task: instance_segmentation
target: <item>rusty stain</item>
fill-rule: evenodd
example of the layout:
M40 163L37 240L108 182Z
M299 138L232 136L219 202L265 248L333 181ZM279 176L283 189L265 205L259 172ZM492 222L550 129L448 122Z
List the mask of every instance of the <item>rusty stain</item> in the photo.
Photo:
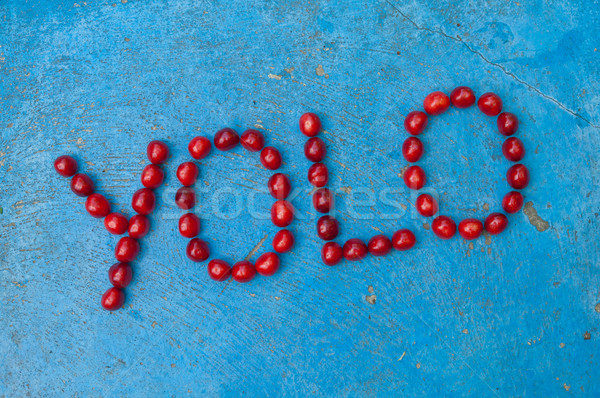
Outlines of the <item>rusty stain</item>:
M583 336L584 340L590 340L591 338L591 333L588 331L586 331Z
M532 225L536 228L538 232L542 232L546 231L549 227L549 223L541 218L537 213L533 206L533 202L530 201L526 203L524 207L523 212L528 218L531 225Z

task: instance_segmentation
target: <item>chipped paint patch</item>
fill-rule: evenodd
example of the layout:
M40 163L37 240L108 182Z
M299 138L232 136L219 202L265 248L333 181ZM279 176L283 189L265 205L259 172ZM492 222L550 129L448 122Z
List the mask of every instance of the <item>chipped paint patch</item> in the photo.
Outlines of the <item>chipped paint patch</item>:
M325 72L322 65L320 64L319 64L316 69L315 71L318 77L319 76L324 76L325 78L329 78L329 75L325 73Z
M268 76L268 77L272 79L281 80L282 76L280 75L273 74L269 73Z
M546 231L550 227L549 223L541 218L537 213L533 206L533 202L530 201L526 203L524 207L523 212L528 218L531 225L535 226L538 232L542 232Z
M346 187L340 187L340 190L346 193L346 194L350 194L352 190L352 187L348 187L350 186Z
M598 313L600 313L600 303L597 303L595 307L595 311ZM0 209L1 210L1 207ZM0 213L1 215L1 212Z
M371 294L373 295L368 295L365 297L367 302L372 305L374 305L376 303L377 297L375 294Z

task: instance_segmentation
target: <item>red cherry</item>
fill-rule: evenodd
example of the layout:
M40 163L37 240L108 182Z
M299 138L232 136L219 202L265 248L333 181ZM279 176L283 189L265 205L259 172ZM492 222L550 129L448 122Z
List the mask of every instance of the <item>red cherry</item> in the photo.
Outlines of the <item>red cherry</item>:
M408 132L413 135L418 135L422 133L427 125L427 121L428 119L427 114L421 111L411 111L406 117L404 122L404 126L407 131Z
M520 161L525 155L525 148L522 142L518 138L514 137L510 137L503 143L502 147L502 151L506 159L513 162Z
M54 167L58 174L64 177L70 177L74 175L77 171L78 166L76 161L72 157L67 155L64 155L57 158L54 163Z
M335 218L328 215L326 215L319 218L317 222L317 229L318 235L321 239L326 241L331 240L336 238L339 232L339 226L338 222Z
M313 137L308 140L305 144L304 149L305 157L309 160L313 162L321 162L325 158L326 152L326 146L323 140L317 137Z
M186 249L186 253L189 259L195 262L200 262L204 261L210 257L210 251L208 246L205 242L198 238L194 238L189 241Z
M240 142L243 147L247 150L253 152L257 152L262 150L264 146L264 136L260 131L252 129L248 129L242 134Z
M461 221L458 226L458 232L464 239L468 240L472 240L477 238L482 235L483 229L483 225L481 221L472 218L468 218Z
M151 189L147 188L143 188L135 192L132 198L132 208L139 214L146 215L150 214L154 210L156 198L154 193Z
M71 180L70 186L72 191L78 196L83 197L88 196L93 193L94 189L94 185L90 177L85 174L79 173L80 174L75 174Z
M508 192L504 197L502 201L502 206L505 212L512 214L518 212L522 208L524 200L522 194L516 191Z
M450 100L451 98L452 105L458 108L467 108L471 106L475 103L476 99L474 92L469 87L461 86L454 89L451 93Z
M316 136L320 131L322 126L319 118L316 114L312 113L305 113L300 117L299 122L299 126L300 130L305 136L312 137Z
M214 137L214 144L217 149L223 151L227 151L234 148L239 143L240 139L236 131L230 128L223 128L216 133Z
M486 231L492 235L495 235L500 233L507 227L508 223L508 219L504 214L500 213L491 213L486 219L484 225Z
M437 216L433 221L431 227L435 235L442 239L446 240L451 238L455 235L457 227L454 221L450 217L444 216Z
M423 169L419 166L414 165L407 168L403 176L405 183L409 189L420 190L424 186L426 181L426 177Z
M438 115L444 113L449 108L450 104L450 99L445 93L438 91L429 94L426 97L423 104L425 111L430 115Z
M179 220L179 229L180 233L183 237L190 238L197 236L200 231L200 220L194 213L188 213L181 216Z
M128 263L132 262L137 256L139 254L140 248L139 244L137 240L130 237L122 237L118 242L115 249L115 257L119 262Z
M154 164L150 164L145 167L142 172L141 177L141 182L144 187L153 189L158 188L162 184L164 177L164 173L162 169L158 166Z
M280 173L276 173L271 176L268 182L269 191L274 198L279 199L284 199L288 197L291 191L291 184L288 178L285 174Z
M367 247L365 243L359 239L354 238L348 240L343 246L343 255L346 260L353 261L357 261L362 259L366 257L368 251Z
M162 163L166 161L169 155L169 151L168 147L164 142L158 141L153 141L148 144L147 151L147 155L150 162L154 164L158 164Z
M284 253L290 251L294 244L294 236L288 229L284 229L279 231L275 234L272 244L274 250L279 253Z
M517 131L519 124L517 117L513 114L508 112L502 112L498 117L497 122L497 126L500 133L505 136L509 136L514 134Z
M146 236L149 231L150 227L150 222L148 218L144 215L136 214L130 218L129 223L128 229L128 233L130 237L135 239L139 239Z
M416 162L422 157L424 150L422 142L416 137L408 137L404 142L402 148L402 153L405 159L409 162Z
M261 163L264 167L270 170L277 170L281 166L282 162L282 158L279 152L276 148L272 147L266 147L261 151L260 158Z
M199 174L199 170L195 163L191 162L184 162L178 166L176 173L178 179L182 185L187 186L191 186L195 183L197 179Z
M119 309L123 306L125 300L125 296L124 292L120 289L115 287L111 287L102 295L101 302L102 307L107 310L112 311Z
M508 183L512 188L517 189L522 189L528 186L529 180L529 171L524 165L520 164L515 164L508 169L507 174L507 179Z
M240 261L235 263L232 269L231 273L234 280L238 282L243 283L248 282L253 279L256 273L256 270L253 264L249 261Z
M89 214L96 218L102 218L106 216L110 213L111 207L109 202L104 196L100 194L95 193L88 196L85 206Z
M229 278L231 274L231 268L228 263L222 260L216 259L210 261L207 266L207 270L209 275L213 280L218 281L223 281Z
M176 193L175 198L176 205L180 208L184 210L188 210L194 207L196 198L194 190L192 188L184 187L180 187Z
M337 243L333 242L327 242L322 248L321 252L321 256L322 260L325 264L329 266L333 266L339 263L343 256L343 250L341 246Z
M416 240L415 236L411 230L405 229L400 229L393 234L392 239L392 246L397 250L401 251L405 251L411 249L416 244Z
M268 252L263 254L256 260L255 265L256 273L257 271L260 275L267 276L272 276L278 269L280 265L280 260L277 254L270 252Z
M331 191L327 188L318 188L314 193L312 198L314 209L321 213L326 213L330 212L333 205L334 200Z
M130 283L132 279L132 269L130 265L126 263L122 263L118 262L120 263L116 263L109 268L108 274L110 283L115 287L122 289L127 287Z
M294 216L294 210L292 204L285 200L278 200L272 205L271 210L271 217L273 224L277 226L282 228L290 225L293 220Z
M368 245L368 250L372 255L377 256L382 256L387 254L391 251L392 247L392 243L390 239L383 235L376 235L369 240Z
M119 235L123 234L127 231L129 223L127 219L123 214L114 212L107 215L104 221L105 228L112 234Z
M499 96L493 93L484 93L479 99L477 104L479 108L485 115L490 116L494 116L498 115L501 111L503 106L502 101Z
M415 205L417 210L422 216L426 217L430 217L434 215L438 212L438 206L437 202L432 195L428 194L422 194L417 197Z
M211 143L209 139L201 136L197 136L190 141L188 145L188 150L190 154L194 159L199 160L204 158L210 153L211 149Z
M308 173L308 180L313 186L318 187L323 187L327 184L328 180L328 170L326 166L322 163L315 163L310 166Z

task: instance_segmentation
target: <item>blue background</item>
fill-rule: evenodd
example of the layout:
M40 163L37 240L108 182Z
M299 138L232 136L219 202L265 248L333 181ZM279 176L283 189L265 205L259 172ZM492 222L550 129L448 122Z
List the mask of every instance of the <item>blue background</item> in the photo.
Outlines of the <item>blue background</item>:
M83 396L293 395L592 396L600 396L600 279L598 254L600 87L600 4L596 1L507 1L355 2L224 2L135 0L71 2L12 2L0 4L0 322L0 396L46 395ZM502 234L468 243L457 237L447 242L437 240L410 204L415 199L402 183L403 118L432 90L450 91L456 85L469 85L479 94L494 90L522 123L517 136L525 142L532 182L524 192L530 211L510 216L510 228ZM176 165L189 158L185 145L196 134L211 136L224 125L240 130L257 125L282 153L294 186L306 190L294 200L301 219L292 225L298 242L275 277L259 277L247 284L220 284L209 280L204 267L185 258L185 241L176 231L180 211L173 206ZM435 117L423 136L428 187L440 195L441 211L456 218L479 217L500 209L500 199L508 190L496 122L472 108ZM129 203L146 160L144 147L153 138L167 141L172 151L151 232L143 241L124 309L110 314L99 306L117 238L108 234L100 221L92 218L51 164L58 155L71 153L118 209L132 215ZM339 242L351 237L366 239L381 231L389 235L402 226L414 229L419 243L412 251L328 268L321 263L310 202L298 117L308 109L322 116L342 230ZM267 234L266 250L276 229L267 221L243 213L231 221L204 216L202 237L209 242L214 255L234 261L242 258ZM202 160L200 185L239 192L242 198L265 188L268 175L256 157L239 149ZM389 205L365 202L363 193L394 189L402 217L387 220ZM223 212L235 205L231 195L223 200ZM272 201L263 194L258 202L266 209ZM205 215L211 213L206 203L195 210Z

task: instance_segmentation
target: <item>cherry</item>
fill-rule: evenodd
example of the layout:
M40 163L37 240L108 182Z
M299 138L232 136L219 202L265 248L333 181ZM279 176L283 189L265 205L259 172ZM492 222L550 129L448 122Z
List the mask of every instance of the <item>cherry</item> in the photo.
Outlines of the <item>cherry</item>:
M154 189L159 187L162 183L164 179L164 173L162 169L158 166L154 164L150 164L145 167L142 172L141 177L141 182L144 187Z
M500 233L507 227L508 223L508 219L504 214L500 213L491 213L486 219L484 225L486 231L492 235L495 235Z
M524 165L520 164L515 164L508 169L507 174L507 179L508 183L512 188L517 189L523 189L528 185L529 181L529 171Z
M476 99L475 94L471 88L463 86L461 86L454 89L451 93L450 100L451 98L452 105L458 108L467 108L471 106L475 103Z
M155 140L156 141L152 141L148 144L147 151L147 156L151 163L156 164L160 164L166 161L169 155L169 150L167 145L163 142Z
M77 196L84 197L88 196L93 193L94 189L94 185L90 177L85 174L80 173L74 175L71 181L70 185L71 189Z
M143 215L138 214L131 217L129 221L128 232L129 236L135 239L139 239L147 235L149 231L150 227L150 222L148 218Z
M427 125L428 118L426 113L419 111L411 111L406 117L404 121L404 126L407 131L408 132L413 135L418 135L422 133Z
M513 114L508 112L502 112L498 117L497 122L497 126L500 133L505 136L509 136L514 134L517 131L519 124L517 117Z
M464 239L468 240L472 240L477 238L482 235L483 230L483 226L482 222L476 219L468 218L461 221L458 226L458 232Z
M123 234L127 231L129 224L127 217L120 213L113 212L107 215L104 221L105 228L112 234L119 235Z
M204 158L210 153L211 149L211 143L209 139L201 136L197 136L190 141L188 145L188 150L190 154L194 159L199 160Z
M328 180L328 170L326 166L322 163L315 163L310 166L308 173L308 180L313 186L318 187L323 187L327 184Z
M102 307L107 310L112 311L119 309L123 306L125 300L125 296L124 292L120 289L115 287L111 287L102 295L101 302Z
M261 163L264 167L270 170L277 170L281 166L282 162L282 158L279 152L276 148L272 147L266 147L261 151L260 158Z
M139 254L140 248L138 241L136 239L129 237L122 237L118 242L115 249L115 257L119 262L128 263L132 262L137 256Z
M445 93L438 91L429 94L426 97L423 104L425 111L430 115L438 115L444 113L449 108L450 104L450 99Z
M234 148L239 143L240 139L236 131L230 128L223 128L216 133L214 137L214 144L217 149L223 151L227 151Z
M229 278L231 274L231 268L227 262L217 259L209 261L207 268L208 273L211 278L216 281L223 281Z
M522 194L516 191L508 192L504 197L502 201L502 206L505 212L512 214L518 212L522 208L524 200Z
M204 261L210 257L210 251L208 246L205 242L198 238L194 238L189 241L186 249L186 253L189 259L195 262L200 262Z
M280 173L276 173L271 176L268 182L268 187L269 191L274 198L279 199L284 199L288 197L291 191L291 184L288 178L285 174Z
M132 200L132 208L139 214L146 215L150 214L154 210L156 198L154 193L151 189L147 188L142 188L134 193Z
M392 239L392 246L397 250L401 251L405 251L411 249L416 244L416 240L415 236L411 230L405 229L400 229L393 234Z
M249 261L240 261L235 263L232 269L231 273L234 280L238 282L243 283L248 282L253 279L256 273L256 270L253 264Z
M272 244L274 250L279 253L284 253L289 251L293 247L295 239L292 233L288 229L284 229L279 231L275 234Z
M179 220L179 229L180 233L183 237L190 238L197 236L200 231L200 220L194 213L188 213L181 216Z
M247 150L253 152L257 152L262 150L264 146L264 138L263 134L259 131L254 129L248 129L242 134L240 142L243 147Z
M477 103L479 108L485 115L490 116L494 116L498 115L501 111L503 106L502 101L499 96L493 93L488 92L482 95L479 99Z
M435 235L442 239L446 240L451 238L455 235L457 227L454 221L450 217L444 216L437 216L433 221L431 227Z
M180 187L176 193L175 198L176 205L180 208L184 210L188 210L194 207L196 198L194 190L192 188L184 187Z
M404 142L402 146L402 153L405 159L409 162L416 162L422 157L424 150L422 142L416 137L408 137Z
M108 274L110 283L115 287L122 289L127 287L130 283L132 279L132 275L133 273L130 264L118 262L120 263L116 263L109 268Z
M424 186L426 181L426 177L423 169L419 166L414 165L407 168L403 176L405 183L409 189L420 190Z
M76 161L72 157L67 155L64 155L57 158L54 163L54 167L58 174L64 177L70 177L74 175L77 171L78 166Z
M525 155L525 148L522 142L518 138L514 137L510 137L503 143L502 147L502 151L506 159L513 162L520 161Z
M182 185L187 186L191 186L195 183L197 179L199 174L199 170L195 163L191 162L184 162L178 166L176 173L178 179Z
M354 238L348 240L343 246L343 255L346 260L353 261L357 261L362 259L366 257L368 251L367 247L365 243L359 239Z
M333 205L334 199L333 201L333 196L331 192L328 188L318 188L314 193L312 198L314 207L318 212L323 213L328 213L331 209Z
M256 260L255 265L256 273L257 271L260 275L267 276L272 276L278 269L280 265L280 260L277 254L270 252L268 252L263 254Z
M325 144L323 140L317 137L313 137L308 140L305 144L304 149L305 157L309 160L313 162L321 162L325 158L326 152L326 148Z
M329 266L333 266L339 263L343 256L343 249L338 243L334 242L327 242L322 248L321 252L321 256L322 260L325 264Z
M335 218L328 215L326 215L319 218L317 222L317 229L318 235L321 239L326 241L334 239L338 236L339 230L339 226L338 222Z
M391 251L392 247L392 243L390 239L384 235L376 235L369 240L368 245L368 250L372 255L377 256L382 256L387 254Z
M299 122L299 126L300 130L305 136L312 137L316 136L320 131L322 126L319 118L316 114L312 113L304 113L300 118Z
M417 210L419 214L425 217L430 217L434 215L438 212L438 206L437 202L432 195L428 194L422 194L417 197L415 205Z
M110 213L111 206L107 199L103 195L96 193L89 195L86 201L85 207L89 214L96 218L102 218L106 216Z
M271 210L271 217L273 224L277 226L282 228L290 225L293 220L294 216L294 210L292 204L285 200L278 200L272 205Z

